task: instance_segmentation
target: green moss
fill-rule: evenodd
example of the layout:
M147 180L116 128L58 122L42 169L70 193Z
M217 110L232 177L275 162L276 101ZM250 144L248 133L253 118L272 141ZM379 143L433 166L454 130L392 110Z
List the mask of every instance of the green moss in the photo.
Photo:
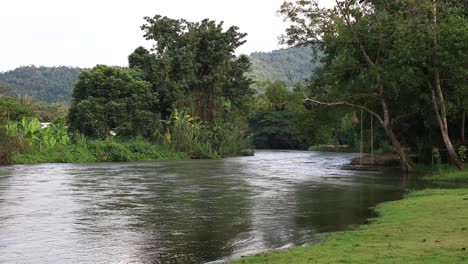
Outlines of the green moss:
M403 200L381 204L376 209L380 216L372 224L362 226L356 230L332 234L323 242L312 246L296 248L286 251L268 253L237 260L235 263L468 263L468 189L456 189L452 190L427 190L411 193Z
M189 158L187 154L174 151L163 146L151 144L143 141L125 142L119 142L108 140L104 141L92 141L69 145L50 148L40 151L33 151L32 153L20 155L15 157L15 163L20 164L51 163L77 163L100 162L116 162L139 161L164 160L177 160Z

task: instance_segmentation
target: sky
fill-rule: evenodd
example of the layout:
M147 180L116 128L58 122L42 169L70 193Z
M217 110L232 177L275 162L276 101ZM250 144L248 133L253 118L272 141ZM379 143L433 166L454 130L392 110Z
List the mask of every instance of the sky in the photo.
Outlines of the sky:
M0 11L0 72L11 70L20 66L34 65L39 66L69 66L90 68L98 64L127 66L127 57L138 46L151 47L152 43L144 40L140 27L144 22L143 17L157 14L176 19L184 18L190 21L199 21L205 18L224 22L226 27L234 25L239 27L241 32L248 33L246 44L239 48L238 53L247 54L257 51L266 52L285 47L278 44L278 37L284 33L286 24L276 12L284 0L94 0L2 0ZM335 0L321 0L322 4L329 5Z

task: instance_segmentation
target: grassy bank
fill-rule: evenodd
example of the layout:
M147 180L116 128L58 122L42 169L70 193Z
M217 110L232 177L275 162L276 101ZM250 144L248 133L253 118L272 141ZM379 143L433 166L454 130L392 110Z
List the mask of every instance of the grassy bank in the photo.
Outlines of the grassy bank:
M187 154L175 151L163 146L151 144L145 141L119 142L107 140L105 141L87 141L82 143L53 147L42 150L34 150L28 154L17 155L14 159L14 163L19 164L54 163L77 163L100 162L119 162L140 161L163 160L177 160L190 158Z
M411 193L403 200L381 204L376 209L379 216L372 224L362 226L356 230L332 234L326 238L324 242L311 246L296 248L286 251L268 253L237 260L235 263L468 263L468 189L459 189L445 190L429 189ZM435 180L468 182L468 172L456 172L431 177Z

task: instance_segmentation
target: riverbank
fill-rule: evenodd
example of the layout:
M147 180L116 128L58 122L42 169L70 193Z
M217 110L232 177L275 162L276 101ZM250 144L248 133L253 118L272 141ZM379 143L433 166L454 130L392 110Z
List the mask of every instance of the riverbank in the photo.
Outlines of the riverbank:
M56 163L80 163L103 162L119 162L142 161L169 160L177 160L190 159L189 155L185 153L175 151L169 148L159 145L152 144L144 141L123 142L109 141L90 141L84 143L53 147L41 150L34 150L27 154L21 154L14 157L14 164L21 164Z
M377 206L376 211L379 216L372 224L362 226L355 230L331 234L323 242L311 246L294 248L289 250L262 254L237 260L233 263L468 263L468 188L446 190L440 189L429 189L410 193L403 200L384 203ZM457 172L428 177L430 179L440 181L452 181L468 183L468 172Z

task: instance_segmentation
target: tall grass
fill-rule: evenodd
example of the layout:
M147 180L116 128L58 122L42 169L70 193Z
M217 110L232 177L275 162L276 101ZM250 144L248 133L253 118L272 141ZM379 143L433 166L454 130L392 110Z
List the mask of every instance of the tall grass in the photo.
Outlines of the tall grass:
M252 142L251 138L245 135L246 127L246 123L239 120L234 120L230 122L220 122L213 124L199 121L199 120L188 115L184 115L184 112L173 111L175 112L169 119L165 121L165 126L159 135L159 142L163 142L167 146L177 151L188 153L193 158L214 158L241 155L244 150L252 147Z
M141 140L137 140L126 142L121 142L109 139L104 141L88 141L62 146L56 146L41 150L34 150L28 154L17 155L14 159L15 163L22 164L49 163L78 163L101 162L119 162L140 161L163 160L177 160L190 158L184 153L178 152L161 145L157 145Z
M1 125L0 126L0 165L8 165L13 163L14 161L14 156L19 153L26 148L22 143L19 137L16 136L10 133L5 126Z

